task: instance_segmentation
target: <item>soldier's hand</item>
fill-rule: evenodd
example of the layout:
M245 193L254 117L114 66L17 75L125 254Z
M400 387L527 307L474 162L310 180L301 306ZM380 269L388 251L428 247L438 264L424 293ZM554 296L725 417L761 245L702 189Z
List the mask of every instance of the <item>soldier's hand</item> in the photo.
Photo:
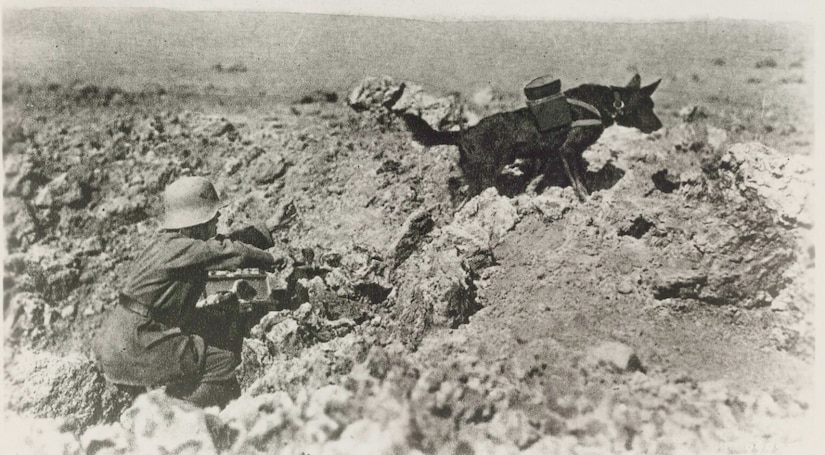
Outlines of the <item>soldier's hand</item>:
M212 294L203 299L199 300L196 304L196 308L210 308L214 310L223 306L236 304L239 297L232 292L217 292L219 293Z
M276 270L281 270L288 265L289 259L285 256L281 254L277 253L270 253L274 261L266 267L266 271L271 272L278 271Z
M266 221L266 225L270 232L286 228L297 216L297 210L293 201L289 200L280 204L273 215Z
M232 293L236 295L239 299L244 300L250 300L254 298L257 294L256 289L250 284L245 280L241 279L234 282L232 288Z

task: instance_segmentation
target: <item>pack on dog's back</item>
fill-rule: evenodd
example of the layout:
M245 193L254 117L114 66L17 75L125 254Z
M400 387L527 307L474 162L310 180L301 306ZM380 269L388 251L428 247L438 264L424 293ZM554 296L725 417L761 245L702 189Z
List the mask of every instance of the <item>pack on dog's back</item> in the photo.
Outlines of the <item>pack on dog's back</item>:
M490 186L496 186L500 193L511 195L525 190L529 181L538 176L549 176L562 168L569 183L583 200L589 193L583 182L583 175L587 165L582 156L583 152L599 138L604 129L614 124L636 128L645 133L653 132L663 126L653 111L654 104L651 98L660 81L644 87L640 86L640 77L637 73L626 87L620 87L586 84L567 90L564 94L570 104L573 124L541 133L530 110L523 108L486 117L474 126L459 132L436 132L418 117L405 115L404 119L415 140L425 146L444 144L458 145L460 154L459 165L468 188L468 196L474 196Z

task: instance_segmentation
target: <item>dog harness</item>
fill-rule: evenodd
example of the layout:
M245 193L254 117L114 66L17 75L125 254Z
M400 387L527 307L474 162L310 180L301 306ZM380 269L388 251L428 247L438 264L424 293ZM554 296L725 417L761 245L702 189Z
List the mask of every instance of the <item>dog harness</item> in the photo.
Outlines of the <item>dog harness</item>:
M524 86L524 93L527 99L527 106L533 115L538 131L545 132L564 126L572 128L576 127L599 126L603 125L602 114L597 108L590 104L577 99L568 98L561 91L561 81L549 75L545 75L534 79ZM573 120L569 105L574 105L585 109L596 115L597 118ZM614 98L613 105L615 112L609 114L614 120L619 116L623 115L624 102L622 101L618 92L614 90L612 94Z
M589 119L573 120L569 127L576 127L593 126L602 125L601 114L598 109L591 105L582 101L571 98L567 98L567 103L575 105L581 107L595 114L599 119Z

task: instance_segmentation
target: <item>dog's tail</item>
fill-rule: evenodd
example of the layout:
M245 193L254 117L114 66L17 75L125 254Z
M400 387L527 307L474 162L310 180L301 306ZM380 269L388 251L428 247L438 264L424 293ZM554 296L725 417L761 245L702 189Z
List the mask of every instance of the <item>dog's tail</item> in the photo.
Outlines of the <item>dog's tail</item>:
M405 114L401 116L410 131L414 140L424 146L429 147L437 145L457 145L460 137L460 133L451 131L443 132L434 130L429 124L419 117L411 114Z

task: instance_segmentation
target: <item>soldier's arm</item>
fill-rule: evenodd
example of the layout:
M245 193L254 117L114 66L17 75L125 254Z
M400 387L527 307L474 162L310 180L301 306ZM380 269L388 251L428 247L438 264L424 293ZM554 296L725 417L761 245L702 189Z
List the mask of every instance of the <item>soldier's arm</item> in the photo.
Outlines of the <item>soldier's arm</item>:
M251 244L232 239L228 236L220 236L215 238L206 240L192 240L191 243L177 253L174 262L179 263L183 269L194 268L209 270L232 270L242 268L261 268L268 269L274 267L277 263L276 258L268 252ZM263 237L265 233L252 231L245 228L240 236L249 235L256 237ZM270 236L267 242L257 243L262 246L272 246ZM262 241L267 239L257 238Z
M225 236L221 235L216 236L216 240L229 240L246 244L259 249L267 249L274 246L274 240L270 230L266 227L265 223L257 223L248 225L236 230Z

